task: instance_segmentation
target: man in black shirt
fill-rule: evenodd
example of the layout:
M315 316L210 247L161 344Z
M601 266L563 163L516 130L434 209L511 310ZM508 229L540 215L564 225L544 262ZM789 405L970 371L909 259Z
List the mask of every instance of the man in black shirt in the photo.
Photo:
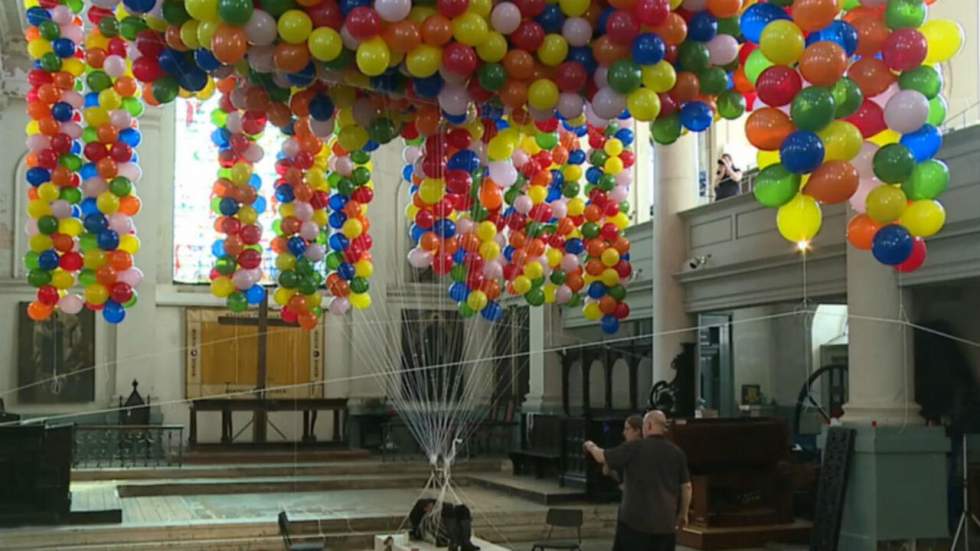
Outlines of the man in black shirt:
M584 450L597 461L612 470L622 470L624 474L622 502L619 509L616 548L623 551L674 551L676 542L676 530L687 526L692 490L686 457L682 450L665 438L667 420L662 412L653 409L644 416L643 439L624 443L609 450L604 450L591 441L585 443Z

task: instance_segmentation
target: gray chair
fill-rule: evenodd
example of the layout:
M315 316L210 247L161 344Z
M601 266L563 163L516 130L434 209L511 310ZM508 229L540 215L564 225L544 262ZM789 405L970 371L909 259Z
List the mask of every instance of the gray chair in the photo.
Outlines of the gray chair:
M284 545L287 551L326 551L322 543L313 542L293 543L289 534L289 521L286 511L281 511L278 515L278 523L280 535L282 536Z
M532 551L544 551L550 549L573 551L581 551L581 528L583 524L583 512L579 509L550 508L546 515L546 522L548 530L545 540L537 542L532 546ZM575 529L576 533L576 540L562 539L552 539L555 528L566 530Z

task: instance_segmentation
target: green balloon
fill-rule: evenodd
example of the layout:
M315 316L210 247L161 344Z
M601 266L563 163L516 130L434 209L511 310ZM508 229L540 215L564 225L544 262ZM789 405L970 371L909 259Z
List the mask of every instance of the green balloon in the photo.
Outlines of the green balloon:
M145 21L141 18L133 16L127 16L120 22L119 29L119 34L123 36L126 40L135 41L139 33L149 28Z
M487 208L482 205L478 202L474 202L470 212L473 220L478 222L486 220L489 216L489 212Z
M278 281L281 286L288 289L295 288L299 282L299 278L296 273L290 270L281 271Z
M79 239L79 243L80 249L83 253L91 251L98 249L97 235L86 232L81 235Z
M564 284L567 278L567 274L559 269L555 269L557 270L553 271L549 279L555 285L560 285Z
M309 277L314 275L315 271L315 267L313 262L309 259L304 256L297 259L294 271L298 274L304 277Z
M605 191L610 191L615 188L616 184L616 177L610 174L604 173L600 177L597 183L597 187Z
M94 270L86 268L80 271L79 276L79 282L84 286L92 285L97 282L97 278Z
M497 91L505 84L507 76L506 71L502 65L498 63L487 63L480 67L477 75L480 86L489 91Z
M83 142L87 144L93 142L98 141L97 129L93 127L87 127L83 129L82 138Z
M642 80L641 66L628 59L622 59L612 64L609 69L607 75L607 80L610 87L615 91L621 94L628 94L640 87Z
M799 191L801 180L801 175L790 172L781 164L774 164L763 169L758 175L755 181L753 192L758 202L766 207L775 208L782 206L794 198Z
M42 287L49 284L51 281L51 274L49 271L38 269L29 271L28 276L28 281L31 286L36 287Z
M939 160L931 159L917 164L908 180L903 183L902 188L909 200L916 200L934 199L946 190L950 177L949 170L946 164Z
M365 164L370 161L371 157L369 153L362 150L351 152L351 159L357 164L361 165Z
M556 133L543 132L537 134L535 137L535 141L538 146L546 150L552 150L558 143L559 139Z
M59 198L71 204L77 204L81 201L82 197L81 191L75 187L62 187L59 191Z
M589 160L590 164L596 167L601 167L608 160L609 156L604 150L600 149L596 149L591 152Z
M262 5L263 9L275 18L277 18L287 11L296 7L295 0L263 0Z
M544 303L545 299L544 291L539 287L533 288L524 295L526 302L532 306L539 306Z
M745 69L746 76L751 84L755 85L760 75L767 69L774 65L762 52L760 48L752 52L746 60Z
M705 43L688 40L681 44L678 50L678 62L687 70L695 73L699 73L710 67L710 53Z
M72 154L65 154L60 156L58 161L60 165L74 172L79 170L83 164L82 160L79 156Z
M324 66L330 69L339 70L346 68L354 61L354 55L352 51L344 48L336 58L328 62L324 62Z
M123 107L132 117L140 117L145 110L145 106L139 98L133 97L128 97L123 99Z
M133 184L129 179L121 176L117 176L111 180L109 187L109 191L118 197L122 197L130 195L133 189Z
M700 72L699 77L700 85L700 89L703 94L715 96L719 95L726 91L729 83L727 74L724 69L717 67L712 67Z
M626 297L627 291L625 287L621 285L615 285L607 289L607 294L618 301L623 301Z
M57 72L61 70L62 64L62 59L52 52L44 53L39 61L42 69L47 72Z
M674 143L680 137L682 130L682 125L678 113L674 113L666 117L659 118L651 124L651 134L655 142L662 145L669 145Z
M138 294L134 289L129 300L122 305L127 309L131 308L137 304L138 300Z
M878 150L873 159L873 168L875 176L883 182L892 184L903 183L908 180L916 166L916 161L914 155L904 144L894 143L885 146Z
M332 271L337 269L345 260L343 254L338 251L333 251L327 255L325 261L327 268Z
M926 18L927 8L923 0L888 0L885 12L885 21L887 26L893 30L905 28L918 28L923 24Z
M179 92L179 83L173 76L165 76L154 81L152 87L153 97L162 104L170 103L176 98Z
M366 167L362 166L358 166L351 172L351 177L353 181L357 186L361 186L367 184L371 178L371 174L370 170Z
M583 236L589 239L595 238L599 235L600 231L600 227L596 223L592 222L586 222L581 229Z
M843 9L845 11L850 11L861 6L860 0L844 0Z
M191 19L191 18L184 8L184 2L180 0L165 0L162 6L162 14L166 22L173 26L179 26ZM111 18L103 18L102 21L104 21Z
M566 307L573 308L579 306L581 303L581 295L577 294L573 294L569 301L565 305Z
M52 41L60 37L61 33L59 25L52 21L48 20L42 22L38 25L38 29L42 38L49 41Z
M564 197L569 198L574 198L578 196L581 190L580 184L576 182L566 182L562 190Z
M507 205L512 205L516 198L521 195L521 190L518 186L514 185L507 189L504 193L504 200ZM473 186L474 188L477 186Z
M457 306L459 314L464 318L468 318L473 317L476 313L464 300L463 302L459 302Z
M236 261L231 257L226 255L219 258L215 263L215 270L222 275L230 275L234 273L236 269Z
M369 283L367 279L362 277L354 277L350 283L350 287L353 292L358 293L363 293L368 292L369 288Z
M248 307L248 303L247 299L243 293L238 290L227 297L226 302L228 309L236 313L245 311Z
M311 277L301 277L298 284L297 290L302 294L306 295L310 295L316 293L317 289L317 282Z
M468 272L465 266L457 264L452 267L450 271L450 275L451 279L455 282L462 282L466 280Z
M272 222L271 229L273 230L274 234L278 236L283 234L281 227L281 220L277 218ZM220 199L214 198L212 201L212 205L214 213L219 213Z
M791 108L791 116L798 129L816 132L822 129L835 119L836 104L833 96L828 89L821 87L811 87L801 90L793 100Z
M726 91L719 96L717 100L718 113L724 118L728 120L733 120L737 119L743 115L746 109L746 102L744 96L738 92L730 91Z
M734 17L718 19L718 34L726 34L738 38L741 36L741 31L739 17Z
M47 215L37 219L37 225L39 232L45 235L50 235L57 232L59 223L57 218L53 216Z
M218 16L227 23L232 25L239 26L245 25L251 17L254 10L253 0L219 0L218 5Z
M835 118L845 118L857 112L861 106L864 98L861 90L855 81L847 77L843 77L830 89L833 96L836 106Z
M24 263L25 267L29 270L34 270L39 269L39 253L32 251L28 251L25 255L24 259Z
M369 130L369 135L372 140L380 144L385 144L391 142L394 138L398 136L398 129L393 121L387 117L377 117L371 124Z
M903 90L914 90L921 93L931 100L941 93L943 85L943 79L940 72L928 66L921 66L916 68L902 73L899 78L899 87Z
M938 127L942 126L946 119L948 106L946 99L943 96L939 95L929 101L929 113L927 122L932 125Z
M337 186L337 191L341 194L348 197L351 196L356 186L353 181L349 178L342 178Z
M83 0L66 0L65 5L67 5L72 12L78 15L82 11L85 6Z

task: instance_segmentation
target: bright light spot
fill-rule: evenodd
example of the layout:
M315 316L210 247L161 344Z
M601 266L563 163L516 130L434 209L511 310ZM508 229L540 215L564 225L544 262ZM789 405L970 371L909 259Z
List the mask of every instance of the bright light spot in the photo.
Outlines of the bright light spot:
M802 252L806 252L811 249L810 248L810 241L806 240L801 240L796 243L797 249L798 251Z

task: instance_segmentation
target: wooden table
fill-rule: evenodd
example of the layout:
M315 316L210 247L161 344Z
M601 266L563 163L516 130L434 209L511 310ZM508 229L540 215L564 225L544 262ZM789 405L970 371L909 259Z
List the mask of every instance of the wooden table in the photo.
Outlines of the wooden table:
M190 410L191 415L190 422L189 445L197 444L197 412L202 411L220 411L222 419L221 428L221 443L231 444L235 438L232 424L232 411L249 411L255 413L266 413L276 411L303 411L303 444L316 442L315 425L319 411L333 411L333 442L345 442L344 425L347 408L347 398L307 398L305 399L197 399L191 401ZM265 415L255 417L265 419ZM264 430L256 433L264 435ZM263 437L258 443L265 442Z

